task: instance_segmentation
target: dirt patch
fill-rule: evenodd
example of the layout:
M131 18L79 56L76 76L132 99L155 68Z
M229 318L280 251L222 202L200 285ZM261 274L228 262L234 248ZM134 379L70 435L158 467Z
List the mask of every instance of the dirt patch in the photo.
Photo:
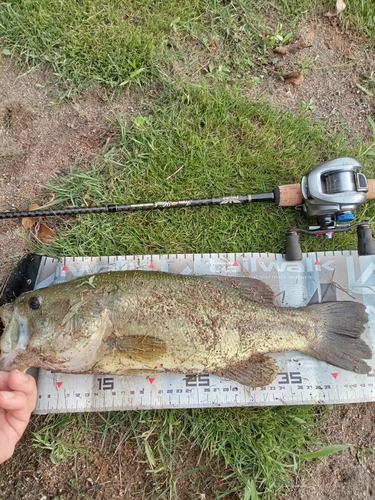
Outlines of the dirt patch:
M352 444L353 448L328 457L321 462L316 461L308 466L306 475L302 480L296 481L292 490L284 497L278 496L277 499L298 500L341 500L345 499L364 500L375 498L375 449L374 445L375 439L375 403L336 406L330 418L325 423L322 428L324 440L327 444Z
M205 455L201 456L196 449L186 448L165 460L163 470L155 473L147 458L144 448L137 446L135 440L129 439L124 443L118 445L118 440L104 439L102 435L92 433L81 437L76 445L82 450L74 459L65 459L54 466L47 451L36 453L32 446L31 433L26 433L18 445L16 454L0 468L0 498L8 500L89 500L123 499L134 500L149 498L177 498L181 500L190 500L194 498L205 500L214 500L229 487L220 477L230 473L223 464L219 464L222 475L216 475L209 465L201 465L209 462ZM234 500L238 498L228 493L225 500ZM149 445L156 450L157 446L151 440Z
M368 140L372 139L372 130L365 116L374 115L375 107L375 56L373 51L364 49L366 41L360 33L345 34L336 18L330 19L316 16L303 22L296 33L296 39L303 41L306 47L284 56L276 53L269 47L264 56L253 57L253 67L242 68L244 81L252 81L245 94L252 98L267 100L276 105L294 111L306 110L313 118L327 122L332 128L345 133L349 138L357 134ZM213 39L208 44L208 51L197 41L176 42L176 50L185 56L172 64L172 69L177 77L198 83L202 76L220 78L219 67L225 55L225 48L219 41ZM302 71L304 78L302 84L297 86L287 85L282 78L294 71ZM369 94L360 89L358 84L365 88L369 86ZM263 33L264 38L271 37L272 33ZM274 18L273 24L277 26L278 20Z
M91 163L93 159L92 153L99 153L110 133L111 127L110 121L114 119L113 111L127 118L139 110L140 102L138 97L124 95L109 106L109 93L99 85L92 88L73 103L65 103L57 104L62 97L64 89L49 70L20 71L9 58L1 57L0 63L0 210L26 210L31 203L42 204L48 200L42 186L57 175L67 173L78 157L83 165ZM28 245L20 236L22 229L19 220L1 221L2 235L0 246L0 283L13 267L15 263L28 249Z
M366 80L374 76L375 68L375 52L364 49L365 42L361 36L347 35L342 32L336 20L323 20L316 18L304 23L300 28L297 36L306 42L307 47L289 55L282 56L271 52L267 55L271 59L277 59L277 63L271 67L272 71L265 69L265 73L260 74L260 84L248 90L251 97L265 98L278 106L282 106L290 110L308 110L314 118L328 122L335 129L343 132L349 137L359 134L368 140L372 138L372 130L366 118L367 114L374 116L375 108L375 98L367 94L357 86L358 83L366 88ZM287 74L297 70L302 71L304 78L302 85L294 86L284 83L278 74Z

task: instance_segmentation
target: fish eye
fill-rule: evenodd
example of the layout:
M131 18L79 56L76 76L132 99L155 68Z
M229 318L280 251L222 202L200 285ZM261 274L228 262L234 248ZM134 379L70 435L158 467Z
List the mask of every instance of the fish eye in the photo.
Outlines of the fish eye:
M41 307L41 302L40 298L33 296L35 297L31 297L28 302L29 307L34 310L39 309L40 305Z

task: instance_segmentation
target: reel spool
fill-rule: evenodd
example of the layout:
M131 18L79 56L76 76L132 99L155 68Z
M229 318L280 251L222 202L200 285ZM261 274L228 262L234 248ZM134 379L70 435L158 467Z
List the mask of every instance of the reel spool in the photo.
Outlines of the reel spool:
M316 229L334 229L338 223L347 223L354 219L354 211L358 206L366 201L366 194L368 190L367 178L361 172L362 166L357 160L350 158L339 158L319 164L307 175L302 178L301 185L301 189L304 200L303 209L308 218L316 218L318 226Z

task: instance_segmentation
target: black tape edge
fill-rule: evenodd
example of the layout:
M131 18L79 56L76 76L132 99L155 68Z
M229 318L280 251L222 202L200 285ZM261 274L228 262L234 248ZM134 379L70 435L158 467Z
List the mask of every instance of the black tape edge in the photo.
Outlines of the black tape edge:
M28 253L22 257L6 279L1 289L0 296L0 306L13 301L23 293L34 289L35 284L41 262L42 256L32 253Z

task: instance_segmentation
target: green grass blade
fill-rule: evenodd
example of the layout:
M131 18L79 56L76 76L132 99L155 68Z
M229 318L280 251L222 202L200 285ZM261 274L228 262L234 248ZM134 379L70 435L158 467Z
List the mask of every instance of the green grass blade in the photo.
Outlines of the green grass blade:
M351 444L337 444L335 445L330 445L322 448L314 452L300 455L300 458L306 460L311 460L317 458L321 458L328 455L334 454L341 451L345 450L349 448L353 448Z
M372 118L372 117L368 115L367 117L366 117L372 128L374 139L375 137L375 122Z
M244 493L243 498L242 500L259 500L259 496L253 479L246 484Z

